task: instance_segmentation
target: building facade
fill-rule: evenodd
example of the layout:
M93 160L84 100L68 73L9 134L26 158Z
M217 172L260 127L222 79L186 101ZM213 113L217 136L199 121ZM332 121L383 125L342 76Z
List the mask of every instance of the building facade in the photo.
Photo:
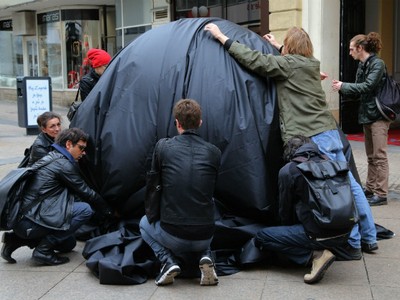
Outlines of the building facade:
M66 1L60 0L47 1L33 0L9 0L7 4L0 4L0 52L2 56L0 63L0 99L14 99L16 95L16 77L21 76L48 76L52 79L53 102L65 105L72 102L80 78L88 72L89 67L86 59L86 52L91 48L102 48L113 56L121 49L145 32L163 24L183 18L208 17L219 17L244 26L261 35L271 32L281 41L287 29L292 26L301 26L309 33L314 45L315 57L321 61L321 69L330 76L322 83L331 109L338 121L341 119L343 111L351 111L355 108L346 108L346 99L340 99L338 94L331 91L329 79L338 78L347 81L354 80L356 63L348 57L348 41L354 34L372 31L381 33L384 45L381 55L387 64L389 72L400 79L400 32L400 1L394 0L156 0L70 0L66 6Z

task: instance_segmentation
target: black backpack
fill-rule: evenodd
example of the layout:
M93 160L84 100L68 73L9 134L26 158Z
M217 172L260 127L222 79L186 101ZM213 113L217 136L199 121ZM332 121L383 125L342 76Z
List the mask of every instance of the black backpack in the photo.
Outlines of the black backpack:
M40 163L34 166L36 167L22 168L18 168L10 171L0 182L0 230L11 230L14 226L25 213L37 203L43 199L43 197L39 197L34 201L33 201L26 207L22 207L22 199L24 194L24 190L32 178L34 173L40 168L59 158L55 158L55 159Z
M350 183L348 176L349 168L347 162L328 160L309 160L303 157L295 157L292 161L300 162L297 166L308 184L309 188L309 199L308 205L314 219L314 223L320 228L329 232L335 232L345 234L349 234L354 226L358 221L358 216ZM307 232L307 222L303 224Z
M389 121L395 121L400 114L400 83L396 82L393 77L388 75L386 67L385 66L386 76L385 83L379 91L375 99L378 109L384 118Z
M20 212L21 206L22 201L23 191L25 187L28 183L31 176L35 171L31 168L19 168L9 172L0 182L0 230L11 230L18 220L18 216Z

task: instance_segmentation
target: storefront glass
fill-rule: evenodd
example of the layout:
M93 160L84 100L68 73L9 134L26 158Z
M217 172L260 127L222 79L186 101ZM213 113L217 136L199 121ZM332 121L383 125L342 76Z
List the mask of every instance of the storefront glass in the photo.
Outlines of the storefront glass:
M260 0L187 0L175 0L175 6L174 19L177 20L183 18L206 17L217 17L225 19L241 25L246 25L249 27L259 26L260 20ZM257 28L253 28L251 29L257 32Z
M65 33L66 60L67 82L67 88L76 88L79 81L82 77L90 71L90 65L86 58L87 52L92 48L102 48L100 37L99 10L97 9L89 9L85 10L62 10L62 27Z
M2 53L2 58L0 61L0 87L16 87L16 76L23 76L23 57L22 36L16 36L12 34L12 20L2 20L0 23L0 53Z
M152 3L148 0L119 0L115 2L116 11L118 12L116 15L116 37L117 49L119 50L128 45L132 41L144 33L152 28L151 24L152 20L152 14L148 12L150 12L152 8Z
M61 43L62 39L60 21L60 11L59 10L38 14L37 18L39 58L39 76L50 76L52 81L52 89L63 89L62 62L62 56Z
M84 10L60 10L37 14L38 26L39 54L40 68L39 72L41 76L50 76L52 79L52 85L53 89L76 88L79 81L89 70L90 67L86 58L87 51L91 48L101 48L100 36L99 15L98 9L88 9ZM63 57L62 53L66 53ZM62 57L66 59L63 61Z

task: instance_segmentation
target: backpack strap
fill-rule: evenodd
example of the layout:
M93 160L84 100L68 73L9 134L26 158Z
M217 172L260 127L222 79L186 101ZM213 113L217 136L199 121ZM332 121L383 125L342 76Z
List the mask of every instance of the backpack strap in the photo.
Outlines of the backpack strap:
M338 192L337 188L336 188L331 179L331 175L330 177L329 173L325 167L324 164L320 163L321 164L317 164L321 172L321 173L325 179L328 186L332 192L333 194L337 194Z
M295 162L300 163L308 161L312 160L311 159L311 157L317 157L321 159L322 160L329 160L329 158L324 154L311 152L307 152L307 157L305 156L297 156L292 158L291 161Z

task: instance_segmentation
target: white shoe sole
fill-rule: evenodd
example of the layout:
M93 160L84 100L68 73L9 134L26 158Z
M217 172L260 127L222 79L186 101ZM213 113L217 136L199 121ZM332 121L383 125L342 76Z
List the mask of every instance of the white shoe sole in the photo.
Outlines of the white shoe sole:
M202 259L201 261L200 259L199 267L201 271L201 276L200 285L203 286L208 286L217 285L219 281L216 273L214 267L214 265L210 259Z
M173 265L158 279L155 282L156 285L161 286L171 284L174 282L174 278L178 275L180 274L181 270L179 266L175 265Z

